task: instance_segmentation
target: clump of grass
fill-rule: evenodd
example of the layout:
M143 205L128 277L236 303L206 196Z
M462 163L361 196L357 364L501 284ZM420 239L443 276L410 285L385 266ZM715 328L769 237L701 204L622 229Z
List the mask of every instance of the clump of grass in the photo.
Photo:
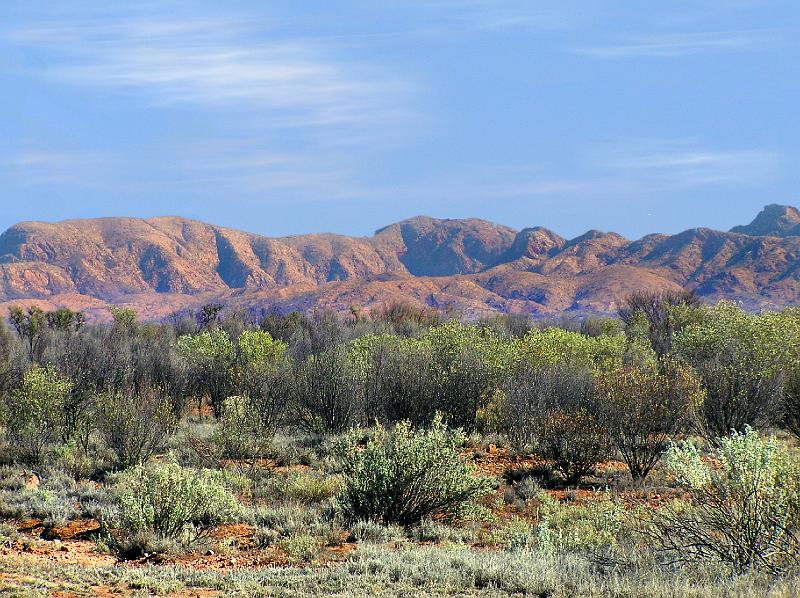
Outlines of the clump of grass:
M299 532L291 535L278 542L277 546L290 557L296 560L308 562L312 561L318 556L320 549L320 543L318 539L306 532Z
M356 522L352 527L351 532L352 538L358 542L380 544L384 544L404 538L404 531L401 527L393 525L386 526L379 523L366 520Z

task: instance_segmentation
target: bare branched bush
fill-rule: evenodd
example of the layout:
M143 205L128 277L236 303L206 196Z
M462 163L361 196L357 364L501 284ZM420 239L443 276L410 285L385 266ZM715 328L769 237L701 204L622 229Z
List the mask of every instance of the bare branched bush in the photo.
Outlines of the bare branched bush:
M301 428L309 432L323 434L343 432L357 424L359 416L363 413L359 379L343 350L335 349L318 355L313 355L296 368L294 375L295 381L292 396L296 422Z
M778 414L781 389L780 375L763 373L735 355L723 352L714 358L698 364L694 367L702 378L705 397L699 419L700 431L710 440L725 436L732 430L742 432L747 425L761 429L774 422Z
M627 296L617 312L624 325L629 338L638 332L637 327L643 326L645 334L657 356L661 357L671 353L674 335L688 324L698 319L701 313L699 309L703 302L691 291L662 290L664 291L637 291Z
M609 436L599 416L597 400L591 372L584 367L567 364L518 370L507 382L504 388L506 399L505 407L509 434L513 442L520 448L531 448L540 453L542 457L553 460L569 483L575 483L609 455Z
M634 480L643 480L658 462L675 434L687 429L703 398L699 381L691 370L672 361L662 360L660 367L624 367L605 372L599 376L598 385L601 397L602 418L613 444L627 465Z
M148 389L142 392L132 392L107 393L96 398L96 424L105 443L115 454L117 466L122 469L143 463L158 452L177 428L177 422L169 397L163 395L154 389Z

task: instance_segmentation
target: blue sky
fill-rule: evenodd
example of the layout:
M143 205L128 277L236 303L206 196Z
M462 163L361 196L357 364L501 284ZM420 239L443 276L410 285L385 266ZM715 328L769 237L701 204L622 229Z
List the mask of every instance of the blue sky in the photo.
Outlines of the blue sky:
M0 229L22 220L56 220L79 217L181 215L270 235L325 231L368 235L378 227L419 213L439 217L480 217L519 228L542 225L571 238L590 228L616 231L632 238L654 231L675 232L698 225L724 229L748 221L767 202L799 205L800 153L800 5L790 1L711 0L658 2L589 0L578 2L463 0L144 1L123 2L3 0L0 10Z

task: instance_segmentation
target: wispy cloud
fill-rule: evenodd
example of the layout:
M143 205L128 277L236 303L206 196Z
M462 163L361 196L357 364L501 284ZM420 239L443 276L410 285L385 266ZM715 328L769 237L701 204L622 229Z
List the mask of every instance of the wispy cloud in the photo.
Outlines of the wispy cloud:
M179 186L189 179L195 189L216 193L229 191L253 193L276 192L288 198L313 199L340 198L343 192L355 185L355 167L351 160L334 153L315 150L309 150L301 152L277 151L262 141L237 139L233 140L217 140L205 143L198 147L182 146L173 148L174 161L169 171L173 178L166 184Z
M481 30L498 30L516 28L555 30L570 28L586 20L593 11L591 3L587 3L580 12L556 3L550 4L525 0L430 0L422 4L423 7L437 11L442 18L467 25L471 28Z
M308 127L343 124L384 122L400 112L393 99L409 91L406 83L374 66L334 56L328 43L324 47L309 40L288 39L236 23L213 20L138 21L124 20L117 22L88 22L38 27L14 32L8 40L16 45L48 49L58 58L45 67L29 69L29 73L64 83L93 87L103 91L122 91L140 94L152 103L161 105L190 104L206 107L236 107L254 112L274 124Z
M678 57L706 53L716 53L758 51L774 46L776 42L774 31L723 31L719 32L685 33L663 34L631 38L618 43L580 47L573 50L576 53L600 59L615 59L637 57Z
M781 160L780 155L773 151L762 148L738 149L718 149L706 147L691 139L655 139L627 141L598 148L593 151L595 161L600 167L651 185L655 183L677 187L689 187L716 184L753 185L762 183L778 170Z
M106 158L100 154L76 151L59 151L25 150L0 162L0 172L18 181L25 186L39 186L69 184L84 184L95 179L96 173L101 172L107 164Z

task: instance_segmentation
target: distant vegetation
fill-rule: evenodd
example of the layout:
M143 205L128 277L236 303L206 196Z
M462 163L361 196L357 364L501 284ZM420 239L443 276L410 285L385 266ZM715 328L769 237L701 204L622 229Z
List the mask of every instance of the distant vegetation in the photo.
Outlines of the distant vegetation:
M345 559L358 584L388 592L415 592L571 595L594 587L600 595L638 595L669 586L712 596L716 579L724 579L730 593L757 595L777 578L788 596L797 588L800 557L800 464L795 447L800 430L800 307L752 315L729 301L707 306L688 292L631 294L614 318L535 322L520 314L468 323L400 303L343 318L328 312L251 315L208 305L195 314L177 314L162 323L140 322L132 310L115 309L111 325L91 324L69 310L12 309L7 324L0 324L0 390L3 428L0 476L0 516L9 521L38 520L38 538L30 539L13 524L0 528L0 542L10 549L53 536L74 521L92 522L96 547L124 559L202 559L223 552L292 566ZM230 592L268 593L270 586L231 576L225 582ZM335 577L318 575L308 593L335 591ZM414 571L428 558L425 575L385 578L383 570ZM219 580L183 577L182 586L221 587ZM56 581L66 572L50 568L36 574ZM243 536L225 540L228 529L246 530ZM150 583L158 585L163 574L153 571ZM342 546L358 545L349 557Z

